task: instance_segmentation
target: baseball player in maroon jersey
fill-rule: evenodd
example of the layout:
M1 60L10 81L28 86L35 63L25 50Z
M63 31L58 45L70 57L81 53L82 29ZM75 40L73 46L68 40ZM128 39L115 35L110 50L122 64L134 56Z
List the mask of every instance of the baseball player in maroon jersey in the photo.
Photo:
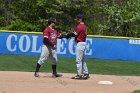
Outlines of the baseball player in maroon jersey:
M86 46L86 40L87 32L87 28L83 21L83 17L84 19L83 15L80 14L76 16L75 21L79 23L78 24L76 27L74 32L72 33L67 33L67 37L75 37L75 42L77 43L76 50L76 61L77 71L77 75L71 78L74 79L88 79L89 77L88 69L84 58L85 54ZM84 74L83 76L82 74L82 70Z
M52 77L59 77L63 75L59 74L58 74L56 70L57 66L57 59L56 48L57 38L58 36L59 38L60 34L56 29L55 31L54 27L56 24L56 19L54 18L50 18L48 21L48 26L44 29L43 34L43 42L41 55L37 63L36 68L34 75L35 77L39 77L39 70L41 66L44 62L44 61L48 59L49 56L52 62L52 68L53 74L52 72Z

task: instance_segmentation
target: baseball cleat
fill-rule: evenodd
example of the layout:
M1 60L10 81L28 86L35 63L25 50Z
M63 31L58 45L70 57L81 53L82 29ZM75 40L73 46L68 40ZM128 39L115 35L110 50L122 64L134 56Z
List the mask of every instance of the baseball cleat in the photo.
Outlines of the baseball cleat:
M83 79L88 79L89 77L90 79L89 74L84 74Z
M77 79L82 80L82 75L77 75L73 77L71 78L73 79Z
M35 77L39 77L39 72L35 72L34 75Z
M52 74L52 77L56 78L57 77L62 77L62 74L59 74L55 73L57 74Z

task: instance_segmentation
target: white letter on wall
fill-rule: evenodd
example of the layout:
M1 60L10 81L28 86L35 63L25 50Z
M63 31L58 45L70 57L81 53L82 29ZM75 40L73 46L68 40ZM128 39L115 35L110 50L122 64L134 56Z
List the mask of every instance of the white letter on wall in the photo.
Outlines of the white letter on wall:
M73 47L75 47L77 46L74 46L74 42L73 39L74 38L70 39L68 47L70 54L75 55L74 49L76 48L73 49Z
M64 48L64 46L66 43L66 39L58 39L57 42L57 53L60 54L66 54L66 48Z
M86 55L92 55L92 38L87 38L86 41Z
M41 45L37 51L37 40L38 36L32 36L33 39L32 44L32 51L30 52L34 52L39 53L41 52Z
M31 42L30 44L30 38L26 35L22 35L19 41L19 49L23 52L27 52L29 50ZM26 42L24 46L24 37ZM25 45L25 49L23 48Z
M16 45L14 45L13 49L12 46L11 48L12 44L16 44L14 43L15 42L17 41L17 36L14 34L10 34L12 35L9 35L6 42L7 48L8 50L12 52L15 51L16 51ZM14 38L14 42L13 43L12 40L12 38Z

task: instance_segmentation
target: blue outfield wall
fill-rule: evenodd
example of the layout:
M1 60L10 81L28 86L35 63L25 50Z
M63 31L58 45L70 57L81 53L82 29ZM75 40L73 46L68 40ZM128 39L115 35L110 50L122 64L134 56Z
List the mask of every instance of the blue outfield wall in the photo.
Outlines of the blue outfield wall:
M110 38L93 36L91 37L87 37L86 44L87 42L86 54L86 58L93 58L102 59L119 60L124 60L140 62L140 41L139 39L127 38ZM27 55L40 56L42 43L42 36L41 34L37 34L31 33L30 34L11 32L0 32L0 54L14 54ZM57 49L58 57L75 57L75 50L76 42L75 44L73 38L70 39L58 39L57 45Z

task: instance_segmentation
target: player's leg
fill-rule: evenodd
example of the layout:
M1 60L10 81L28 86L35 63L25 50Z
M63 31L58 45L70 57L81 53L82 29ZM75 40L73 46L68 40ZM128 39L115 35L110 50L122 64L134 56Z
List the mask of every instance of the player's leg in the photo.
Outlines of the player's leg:
M83 50L84 48L82 59L83 66L83 70L84 74L83 79L88 79L89 77L88 69L87 65L85 61L85 56L86 44L83 44Z
M84 58L84 54L83 56L83 70L84 74L83 79L88 79L89 77L89 75L87 65Z
M57 73L57 55L56 50L53 50L52 48L50 55L50 56L52 63L52 69L53 73L52 71L52 77L61 77L62 75Z
M88 74L88 70L87 65L85 61L84 57L84 55L82 60L83 62L83 70L84 74Z
M88 70L86 62L83 63L84 74L88 74Z
M82 61L83 49L81 48L83 48L79 42L76 47L76 63L77 71L77 75L71 78L74 79L82 79Z
M39 70L41 66L48 57L49 56L49 52L48 47L45 46L47 45L43 45L42 47L42 51L39 59L37 63L36 68L34 75L36 77L40 76L39 75Z

